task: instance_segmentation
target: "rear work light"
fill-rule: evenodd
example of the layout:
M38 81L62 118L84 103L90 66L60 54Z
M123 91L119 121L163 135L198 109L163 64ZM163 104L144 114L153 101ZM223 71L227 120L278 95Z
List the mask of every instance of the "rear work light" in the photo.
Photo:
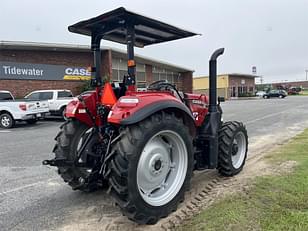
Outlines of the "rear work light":
M140 102L139 101L138 98L121 98L120 101L122 103L132 104L136 104Z
M27 109L26 104L19 104L19 108L24 111L28 110Z
M139 99L137 98L120 98L118 103L118 107L129 108L136 107L139 102Z

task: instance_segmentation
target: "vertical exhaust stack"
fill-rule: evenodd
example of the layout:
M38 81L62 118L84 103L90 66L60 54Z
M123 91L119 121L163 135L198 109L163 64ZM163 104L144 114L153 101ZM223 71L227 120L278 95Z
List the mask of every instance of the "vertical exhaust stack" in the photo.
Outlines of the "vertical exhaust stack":
M210 59L209 64L209 110L204 122L203 121L202 129L199 134L200 134L200 140L206 142L204 143L201 142L201 149L203 149L203 155L205 163L204 164L205 168L213 169L217 167L218 163L218 133L220 128L221 122L221 112L218 108L217 99L217 61L216 63L218 57L223 54L225 48L220 48L213 53Z
M217 49L212 55L209 62L209 104L209 112L217 112L217 58L224 53L224 48L219 48L221 49Z

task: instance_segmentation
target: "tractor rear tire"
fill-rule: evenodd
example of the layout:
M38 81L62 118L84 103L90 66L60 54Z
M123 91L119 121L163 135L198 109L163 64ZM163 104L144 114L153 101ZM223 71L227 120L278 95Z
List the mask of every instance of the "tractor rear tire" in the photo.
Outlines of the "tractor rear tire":
M238 174L243 168L245 161L247 157L248 145L248 138L246 129L242 122L233 121L229 122L224 122L219 132L219 143L218 166L218 172L224 176L232 176Z
M76 158L78 147L80 148L81 144L80 142L84 141L87 133L91 128L86 125L87 124L82 123L77 120L72 120L70 119L63 124L59 133L55 138L56 142L53 152L55 153L55 157L61 159L66 159L69 161L74 161ZM90 192L95 190L99 187L96 181L86 182L86 185L83 179L86 179L89 174L89 169L73 166L66 167L58 167L58 172L66 183L67 183L71 186L73 190L80 190L86 192ZM89 144L94 144L95 140L91 140ZM95 139L95 137L91 138Z
M125 127L120 133L120 140L113 147L111 160L108 165L109 169L108 177L110 186L110 193L115 199L122 212L130 219L140 224L154 224L161 218L166 216L177 209L178 204L184 200L185 191L189 189L193 166L193 151L192 138L187 127L183 122L181 118L177 118L173 113L159 112L136 124Z

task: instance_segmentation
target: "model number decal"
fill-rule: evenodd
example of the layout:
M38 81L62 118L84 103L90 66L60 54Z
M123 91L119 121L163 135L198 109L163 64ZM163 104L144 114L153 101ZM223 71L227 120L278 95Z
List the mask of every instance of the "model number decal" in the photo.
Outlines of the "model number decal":
M202 105L200 106L206 107L207 106L203 101L199 100L192 100L192 103L195 104Z

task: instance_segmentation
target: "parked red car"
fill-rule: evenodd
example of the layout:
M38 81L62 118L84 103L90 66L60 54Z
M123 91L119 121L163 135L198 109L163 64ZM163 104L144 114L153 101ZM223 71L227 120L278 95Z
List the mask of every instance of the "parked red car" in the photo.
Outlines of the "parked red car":
M301 90L301 88L297 87L292 87L288 89L288 95L298 95Z

